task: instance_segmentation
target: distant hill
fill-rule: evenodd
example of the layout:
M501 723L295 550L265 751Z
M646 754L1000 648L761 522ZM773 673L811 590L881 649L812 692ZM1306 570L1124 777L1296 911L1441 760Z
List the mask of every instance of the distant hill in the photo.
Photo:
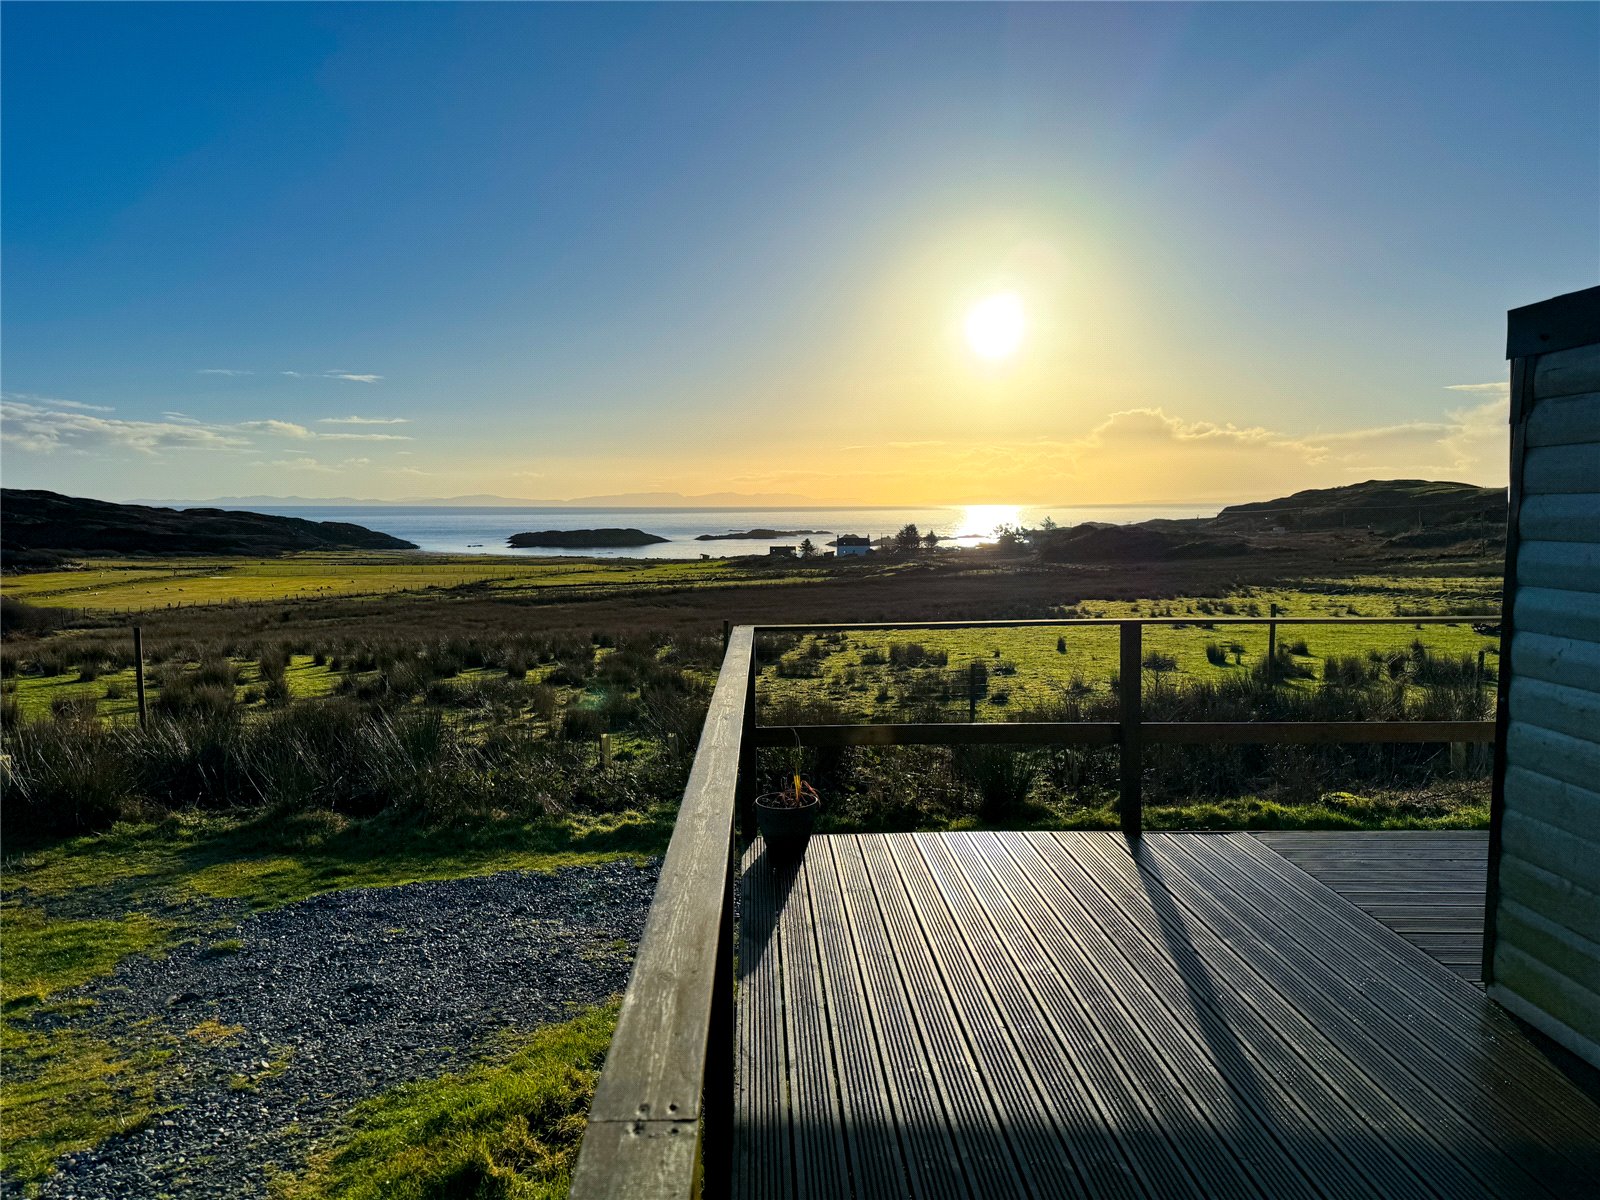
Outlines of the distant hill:
M1211 519L1177 520L1158 519L1123 525L1090 522L1033 535L1032 541L1044 561L1066 563L1120 563L1210 559L1318 548L1324 553L1372 552L1401 552L1453 546L1492 546L1503 536L1507 511L1506 491L1460 483L1413 480L1390 480L1303 491L1277 499L1229 506Z
M0 563L7 567L50 566L76 555L269 555L294 551L362 549L391 550L416 549L414 544L358 525L215 509L174 509L112 503L40 490L0 489Z
M1243 532L1275 526L1285 530L1321 530L1364 527L1389 533L1471 523L1503 526L1507 513L1506 489L1487 488L1463 483L1416 480L1373 480L1341 487L1301 491L1280 499L1228 506L1213 520L1213 527Z
M1076 563L1188 560L1238 556L1250 553L1252 548L1244 538L1218 535L1203 529L1178 529L1162 527L1177 523L1157 522L1120 525L1091 522L1055 531L1042 538L1036 537L1042 560L1049 562Z

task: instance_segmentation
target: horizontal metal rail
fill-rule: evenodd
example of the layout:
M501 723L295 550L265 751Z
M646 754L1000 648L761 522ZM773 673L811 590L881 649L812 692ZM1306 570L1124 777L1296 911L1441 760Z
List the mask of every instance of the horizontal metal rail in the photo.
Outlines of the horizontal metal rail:
M1209 616L1201 613L1177 617L1082 618L1049 618L1006 620L906 621L855 623L761 625L756 629L759 634L771 633L840 632L881 630L1010 628L1015 627L1122 626L1126 624L1205 627L1216 625L1455 625L1477 623L1499 624L1500 614L1365 617Z

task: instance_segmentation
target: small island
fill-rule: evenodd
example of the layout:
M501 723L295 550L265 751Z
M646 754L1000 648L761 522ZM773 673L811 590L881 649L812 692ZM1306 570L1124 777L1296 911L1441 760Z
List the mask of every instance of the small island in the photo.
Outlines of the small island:
M555 530L517 533L507 539L508 546L520 548L546 548L587 549L633 547L664 543L669 539L634 528L603 528L599 529Z
M706 534L698 535L695 540L700 541L729 540L768 540L785 537L821 535L832 531L803 529L793 530L782 530L767 528L761 528L738 532L731 532L719 534Z

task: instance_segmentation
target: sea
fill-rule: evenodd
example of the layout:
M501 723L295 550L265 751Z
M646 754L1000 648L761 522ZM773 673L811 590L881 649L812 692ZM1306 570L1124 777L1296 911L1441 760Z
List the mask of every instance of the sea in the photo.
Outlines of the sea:
M1140 505L1066 506L964 505L905 507L693 508L396 506L250 506L250 511L322 521L350 522L412 542L426 553L485 554L530 557L571 556L606 558L696 559L765 554L772 545L797 545L807 535L821 550L840 533L884 537L910 524L941 535L943 545L974 546L992 541L1000 525L1037 525L1047 516L1062 526L1088 521L1127 523L1156 519L1193 519L1217 515L1220 505ZM609 549L511 548L506 539L521 531L632 527L668 539L648 546ZM699 541L699 535L749 531L755 529L818 531L774 538Z

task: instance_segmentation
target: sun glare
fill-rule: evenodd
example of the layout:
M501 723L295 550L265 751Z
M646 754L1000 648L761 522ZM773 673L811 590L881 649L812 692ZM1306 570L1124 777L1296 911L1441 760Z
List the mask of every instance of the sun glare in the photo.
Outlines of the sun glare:
M985 359L998 360L1010 357L1019 347L1025 331L1026 321L1021 299L1014 293L1006 292L987 297L974 306L968 314L965 328L968 341L973 351Z
M1015 505L966 505L959 526L951 536L955 539L972 539L987 540L992 538L1001 525L1016 525L1020 522L1021 508Z

